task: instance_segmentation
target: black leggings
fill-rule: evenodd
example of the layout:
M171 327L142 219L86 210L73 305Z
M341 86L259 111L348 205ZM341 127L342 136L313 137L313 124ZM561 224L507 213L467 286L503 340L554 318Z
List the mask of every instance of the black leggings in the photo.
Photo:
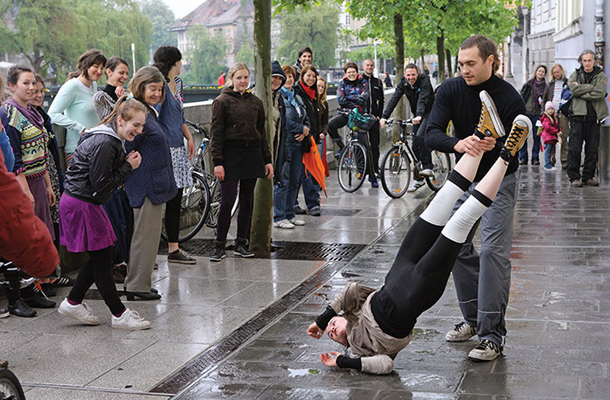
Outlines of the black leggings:
M170 200L166 203L165 216L165 226L169 244L178 242L179 237L180 225L180 208L182 197L183 192L183 188L179 188L177 193L175 197Z
M343 142L341 137L338 132L338 129L347 125L348 121L348 116L343 114L338 114L329 120L329 125L328 132L332 139L332 141L338 145L341 150L345 146Z
M81 269L73 287L68 296L69 300L78 304L82 303L88 289L95 283L104 301L113 315L118 315L125 310L125 306L121 301L117 292L112 271L114 254L114 247L110 247L100 250L88 252L90 259Z
M253 208L254 194L257 178L252 179L228 180L220 181L221 195L221 202L217 220L217 234L216 241L225 243L231 221L231 210L237 197L238 183L239 185L239 205L237 235L237 239L249 239Z

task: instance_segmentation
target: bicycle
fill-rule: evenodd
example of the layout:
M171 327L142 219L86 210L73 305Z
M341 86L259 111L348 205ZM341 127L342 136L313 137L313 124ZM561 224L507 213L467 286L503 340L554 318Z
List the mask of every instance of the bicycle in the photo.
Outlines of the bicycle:
M411 120L397 120L391 119L386 122L388 127L398 124L400 131L400 141L392 146L383 158L380 170L380 177L383 189L392 198L401 198L407 190L411 183L412 177L421 176L419 172L423 169L421 163L416 156L409 142L411 136L413 136ZM433 150L432 152L433 176L426 176L425 179L429 187L434 191L438 191L444 184L447 179L452 168L451 159L448 154Z
M341 151L337 169L339 186L346 192L351 193L359 189L362 185L367 174L375 174L372 165L367 160L372 157L366 134L371 127L375 122L377 118L366 115L360 115L355 108L350 114L348 125L348 130L345 147ZM359 137L362 132L363 138ZM365 144L361 144L363 139Z
M193 238L205 225L215 230L217 223L217 216L220 206L220 188L218 179L213 174L213 169L209 147L210 138L205 129L198 124L187 120L186 124L202 136L202 140L191 162L190 172L194 184L183 189L180 211L180 234L177 242L182 243ZM238 207L237 199L232 209L231 217L235 214ZM161 236L164 240L168 240L166 232L162 231Z

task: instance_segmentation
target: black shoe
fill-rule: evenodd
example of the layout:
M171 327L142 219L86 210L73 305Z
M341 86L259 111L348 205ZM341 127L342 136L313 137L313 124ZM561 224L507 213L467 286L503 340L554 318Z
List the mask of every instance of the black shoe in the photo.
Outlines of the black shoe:
M41 284L41 286L42 290L47 297L51 297L56 296L57 293L56 292L52 284L45 283L47 284Z
M540 165L540 163L537 159L536 161L532 161L532 165Z
M168 263L193 264L196 264L196 259L195 259L188 254L188 253L181 249L179 249L175 251L168 254L167 259Z
M240 256L244 258L249 258L254 257L255 254L249 251L248 248L248 243L247 239L236 239L235 244L234 250L233 251L235 256Z
M319 206L317 207L313 207L313 208L309 210L310 215L313 216L321 216L321 210Z
M9 304L9 312L14 315L28 318L35 317L37 313L25 303L23 299L19 299L12 305Z
M220 242L216 241L215 244L215 248L213 252L210 256L210 261L216 262L220 261L226 257L225 250L225 242Z
M136 300L136 298L139 300L148 301L153 300L157 300L161 299L161 295L157 293L153 292L152 293L152 290L148 292L135 292L125 291L126 297L128 301L132 301Z
M298 205L294 207L294 211L296 215L302 215L307 214L307 211L303 209L299 206Z
M28 306L34 308L55 308L56 304L55 302L47 299L40 293L35 293L34 296L28 299L23 299Z
M596 178L592 177L594 178L585 179L583 180L583 184L589 186L599 186L599 182Z
M56 280L51 284L57 287L68 287L73 286L75 281L71 278L63 275Z
M572 181L571 182L571 186L574 187L583 187L583 183L581 179L576 179Z

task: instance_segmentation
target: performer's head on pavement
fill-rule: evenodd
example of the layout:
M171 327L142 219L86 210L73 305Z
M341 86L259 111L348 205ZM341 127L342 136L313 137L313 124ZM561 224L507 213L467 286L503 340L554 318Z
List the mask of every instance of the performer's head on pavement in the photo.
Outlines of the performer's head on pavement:
M469 37L461 44L458 55L458 63L460 67L461 73L467 85L472 86L480 85L490 79L493 73L497 71L500 65L499 58L496 46L491 39L481 35L474 35Z
M326 334L334 341L347 347L349 346L346 329L347 327L347 319L341 316L334 316L329 322L325 330Z

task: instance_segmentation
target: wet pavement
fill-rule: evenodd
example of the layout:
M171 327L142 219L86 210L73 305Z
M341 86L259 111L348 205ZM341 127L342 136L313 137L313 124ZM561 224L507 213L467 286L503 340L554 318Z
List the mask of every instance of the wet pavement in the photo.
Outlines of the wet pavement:
M168 266L162 254L153 281L163 296L161 302L125 302L154 323L149 331L123 332L109 328L110 315L101 300L88 300L103 325L92 327L78 325L53 311L38 310L41 316L30 320L13 316L0 321L0 336L6 345L2 355L27 388L27 399L451 399L608 399L610 390L609 366L610 290L610 244L610 186L571 188L561 170L550 173L537 166L523 168L515 216L512 260L513 270L510 300L507 311L508 334L503 357L488 363L469 362L467 355L477 341L446 343L443 334L461 320L452 280L441 300L419 318L412 343L396 357L394 373L383 377L324 367L318 359L321 352L345 350L329 339L313 340L305 334L306 327L351 280L379 288L406 231L431 197L428 187L398 200L390 200L381 189L372 189L368 183L355 194L342 193L332 175L322 217L305 216L306 226L273 233L274 240L363 245L362 250L345 261L228 258L220 263L211 263L201 256L195 266ZM212 238L212 231L203 231L200 239Z

